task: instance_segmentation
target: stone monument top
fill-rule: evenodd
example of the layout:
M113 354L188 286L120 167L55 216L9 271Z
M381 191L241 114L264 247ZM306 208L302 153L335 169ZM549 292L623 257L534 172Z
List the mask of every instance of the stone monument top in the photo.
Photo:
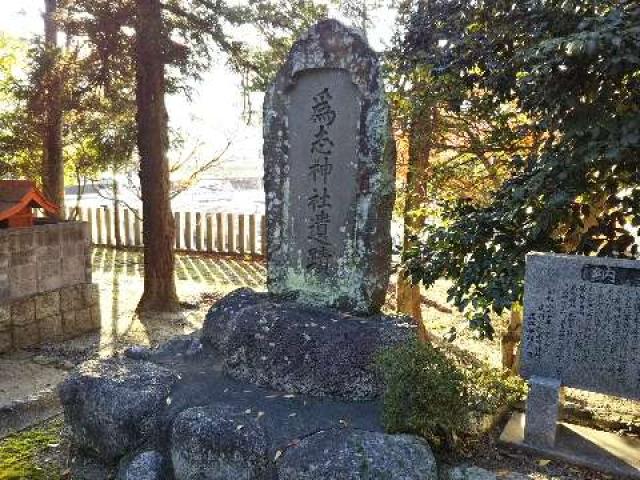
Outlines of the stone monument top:
M300 302L361 313L376 313L384 301L390 270L391 241L390 226L395 180L395 148L390 134L388 110L385 99L378 58L359 33L334 20L327 20L317 24L295 43L266 96L264 106L264 146L267 235L268 289L275 294L295 293Z

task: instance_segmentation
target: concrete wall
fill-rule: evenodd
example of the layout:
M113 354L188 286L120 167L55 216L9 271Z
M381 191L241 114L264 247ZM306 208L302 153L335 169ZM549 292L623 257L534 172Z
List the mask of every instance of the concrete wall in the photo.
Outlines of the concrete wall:
M99 292L96 285L91 284L91 250L88 224L81 222L69 222L25 228L0 230L0 353L48 342L62 341L100 328Z
M37 345L42 343L61 341L92 331L99 329L101 321L100 317L99 294L97 285L85 283L31 296L0 303L0 353Z
M56 224L36 226L28 228L0 230L0 304L12 300L83 283L91 283L90 240L88 224L80 221Z

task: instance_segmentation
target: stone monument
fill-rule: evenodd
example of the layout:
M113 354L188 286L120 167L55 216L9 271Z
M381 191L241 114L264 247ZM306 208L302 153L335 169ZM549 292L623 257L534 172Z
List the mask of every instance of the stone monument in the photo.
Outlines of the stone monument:
M526 264L523 335L521 349L521 375L528 380L529 388L523 431L514 442L515 421L511 426L511 443L520 443L535 450L594 467L640 478L640 442L616 442L616 434L603 442L608 446L600 454L592 449L585 451L575 439L580 436L586 437L591 445L597 445L596 437L601 439L607 435L603 432L591 432L583 428L576 436L577 427L559 423L563 387L570 387L633 399L640 401L640 262L631 260L533 253L527 256ZM610 451L616 444L622 447L616 452ZM635 455L635 460L628 460L627 454Z
M361 313L377 312L384 301L388 284L391 252L390 223L394 198L395 154L378 58L359 34L336 21L329 20L319 24L296 43L266 96L264 107L264 152L268 250L268 290L275 294L296 293L300 302L330 306Z
M175 339L155 349L133 348L122 358L86 362L60 387L60 396L78 460L74 478L83 478L82 466L96 461L107 471L118 469L118 480L202 479L295 480L398 478L409 480L435 480L437 475L435 459L426 441L413 435L390 435L382 432L379 397L384 387L374 364L375 355L383 348L411 339L415 334L409 320L378 314L387 287L391 246L389 233L393 186L393 148L388 135L388 121L377 59L359 34L330 19L316 25L296 43L265 100L265 167L268 225L269 293L240 289L217 301L207 314L202 331L191 337Z

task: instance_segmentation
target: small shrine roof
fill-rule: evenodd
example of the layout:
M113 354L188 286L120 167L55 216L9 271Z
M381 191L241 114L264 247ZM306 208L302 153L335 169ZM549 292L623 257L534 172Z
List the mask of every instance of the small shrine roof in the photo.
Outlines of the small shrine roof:
M54 204L47 200L43 194L37 189L32 181L26 180L2 180L0 183L0 221L5 220L17 214L28 207L35 208L42 208L49 213L53 214L57 214L59 208Z

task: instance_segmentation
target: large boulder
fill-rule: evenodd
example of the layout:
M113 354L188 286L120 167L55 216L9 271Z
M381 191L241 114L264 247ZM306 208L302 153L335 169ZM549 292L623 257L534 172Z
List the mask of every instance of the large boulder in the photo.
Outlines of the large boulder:
M222 404L214 404L206 406L190 408L179 414L174 421L171 434L171 457L176 480L231 480L236 479L269 480L274 478L275 471L273 463L270 458L268 437L256 419L230 406Z
M269 294L258 293L248 288L240 288L230 293L216 302L210 309L206 316L202 331L202 343L206 345L211 346L215 349L221 349L227 345L229 341L229 335L233 330L233 323L236 316L246 307L258 305L269 299Z
M222 356L225 371L234 378L248 381L257 385L269 387L282 392L334 397L352 400L375 399L382 391L381 381L374 367L375 355L384 348L407 340L414 334L407 319L380 315L369 317L352 316L333 309L308 306L265 294L256 294L245 289L230 294L209 311L202 331L205 347L212 348Z
M130 458L125 458L120 464L116 480L165 480L168 476L166 470L167 465L165 459L161 453L154 450L150 450L138 454Z
M149 362L120 359L109 359L105 360L92 360L84 363L61 384L59 394L64 410L65 422L70 429L73 443L109 463L136 449L149 439L158 440L162 427L162 413L173 386L178 379L177 375L168 369Z
M367 480L371 479L416 480L437 480L437 468L434 456L428 445L420 438L409 435L389 435L380 433L354 430L330 430L317 433L304 439L298 444L285 452L278 467L279 480Z

